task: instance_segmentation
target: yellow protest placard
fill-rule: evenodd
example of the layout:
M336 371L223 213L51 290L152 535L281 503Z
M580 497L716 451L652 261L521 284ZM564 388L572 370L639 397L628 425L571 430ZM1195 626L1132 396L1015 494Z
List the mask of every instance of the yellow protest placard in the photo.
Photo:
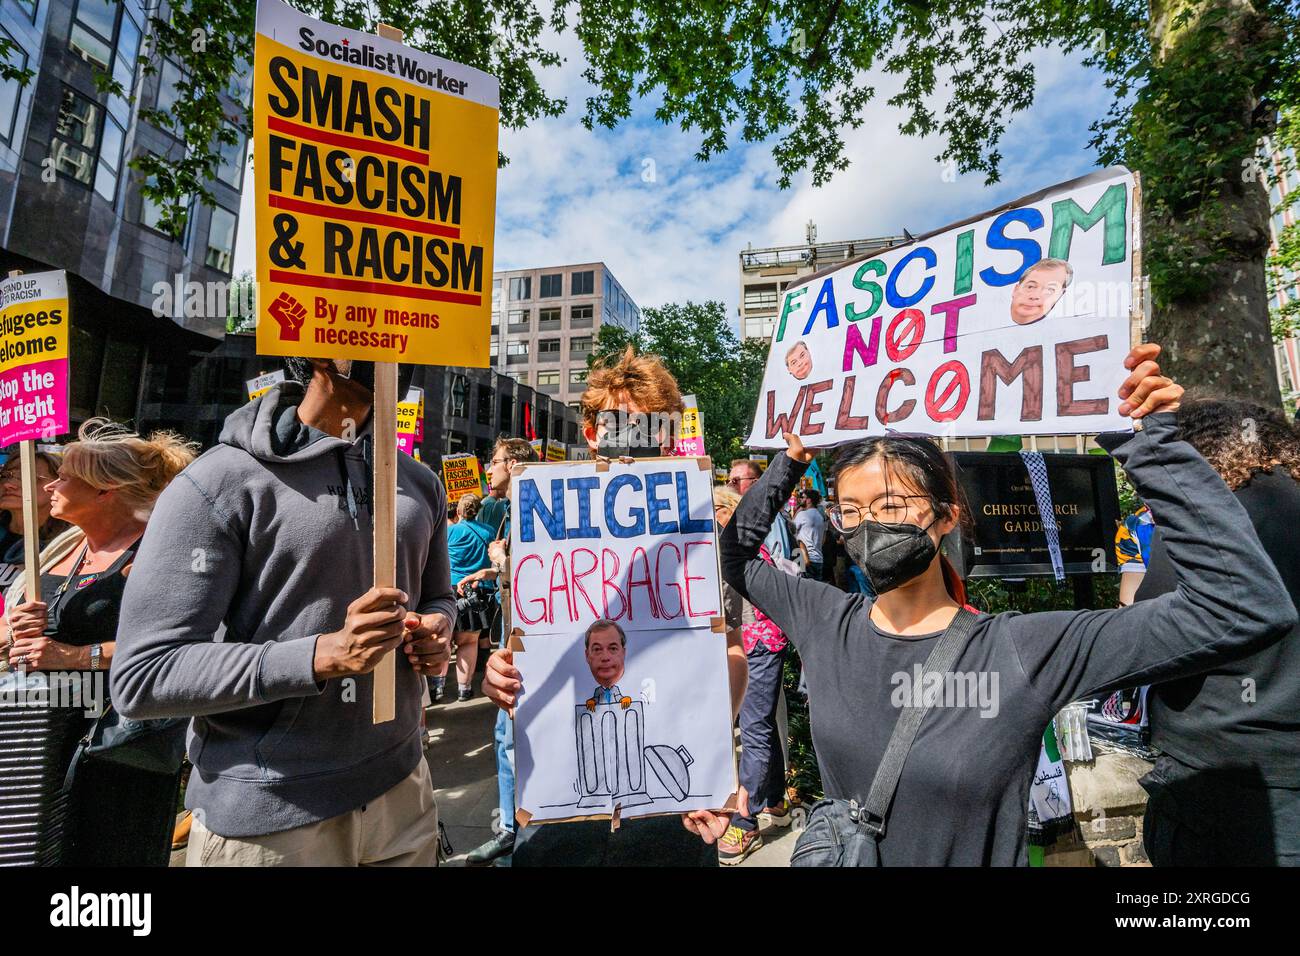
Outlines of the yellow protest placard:
M701 418L695 394L683 395L684 411L681 424L674 447L674 454L681 456L704 456L706 453L703 436Z
M444 455L442 460L443 468L443 478L449 503L454 503L467 494L483 495L482 480L482 472L477 457L470 454Z
M418 444L423 440L424 393L422 388L411 387L403 400L396 404L396 428L398 448L420 461Z
M547 439L545 450L545 460L553 462L566 460L566 453L567 449L564 443L551 439Z
M277 0L258 0L255 62L254 143L257 216L258 305L257 346L260 354L488 367L498 127L498 82L493 76L379 37L313 20Z

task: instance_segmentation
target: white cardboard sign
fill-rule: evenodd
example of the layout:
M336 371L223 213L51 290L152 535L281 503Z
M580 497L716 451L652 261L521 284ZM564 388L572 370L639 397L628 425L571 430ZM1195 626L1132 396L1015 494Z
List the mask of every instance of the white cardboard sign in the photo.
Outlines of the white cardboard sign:
M1130 428L1131 422L1117 413L1117 390L1127 373L1121 364L1130 347L1135 211L1134 176L1116 167L1051 188L981 216L812 277L785 292L774 332L748 446L759 448L784 447L783 431L796 431L809 445L832 445L869 435L906 432L954 437L1011 434L1089 433Z
M737 788L725 634L712 498L711 464L707 458L658 458L633 461L532 464L517 467L511 482L511 589L514 660L524 685L515 709L516 799L521 821L541 823L618 814L623 818L723 807Z
M527 633L572 633L599 619L611 619L627 629L707 627L723 614L712 502L711 465L698 459L658 458L634 462L533 464L522 467L511 481L511 589L514 625Z

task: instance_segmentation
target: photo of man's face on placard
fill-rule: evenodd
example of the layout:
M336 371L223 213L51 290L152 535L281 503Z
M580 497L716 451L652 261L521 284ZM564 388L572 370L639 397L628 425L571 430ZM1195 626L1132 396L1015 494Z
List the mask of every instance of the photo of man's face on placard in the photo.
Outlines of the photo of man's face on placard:
M811 354L805 342L799 341L788 350L786 357L786 366L791 375L798 380L807 379L812 369L812 361Z
M1018 325L1027 325L1041 320L1055 307L1073 278L1073 270L1069 263L1059 259L1042 259L1024 272L1012 291L1010 313L1013 322Z
M626 657L626 637L618 625L608 622L602 623L593 624L586 637L585 649L586 659L592 675L600 687L607 689L614 687L623 677Z

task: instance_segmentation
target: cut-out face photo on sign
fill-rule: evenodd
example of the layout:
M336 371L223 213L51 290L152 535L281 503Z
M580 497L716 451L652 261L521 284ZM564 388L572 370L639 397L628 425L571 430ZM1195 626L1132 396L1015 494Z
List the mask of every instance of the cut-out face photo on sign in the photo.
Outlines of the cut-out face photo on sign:
M805 342L799 341L788 350L786 357L786 368L796 380L804 380L811 374L813 364L811 354Z
M590 626L585 637L585 652L587 663L599 689L614 690L624 674L626 651L626 637L621 626L611 621L599 621Z
M1060 300L1073 278L1073 271L1069 263L1059 259L1042 259L1024 271L1013 289L1011 300L1011 318L1016 325L1028 325L1036 322L1047 316Z

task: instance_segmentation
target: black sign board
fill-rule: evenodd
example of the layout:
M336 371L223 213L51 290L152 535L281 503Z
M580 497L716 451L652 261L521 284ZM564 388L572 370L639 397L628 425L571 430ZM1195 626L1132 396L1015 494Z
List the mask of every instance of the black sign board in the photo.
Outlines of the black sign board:
M1017 577L1053 574L1047 539L1040 518L1036 496L1024 460L1016 453L955 452L951 455L956 463L971 525L960 536L956 530L945 539L944 551L964 577ZM1109 456L1045 453L1044 457L1058 529L1064 569L1067 574L1088 574L1117 570L1114 543L1120 514L1113 460Z

